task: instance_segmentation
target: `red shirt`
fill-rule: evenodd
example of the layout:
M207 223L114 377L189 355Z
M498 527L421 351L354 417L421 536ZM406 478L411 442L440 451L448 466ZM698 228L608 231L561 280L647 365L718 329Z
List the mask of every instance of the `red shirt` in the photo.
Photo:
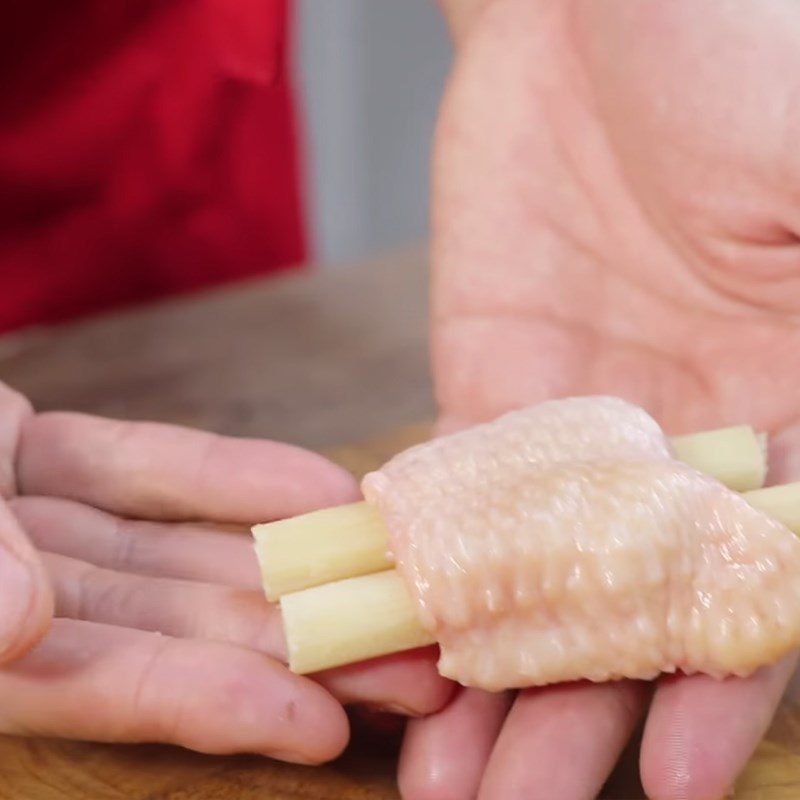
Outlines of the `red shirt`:
M305 251L299 187L296 127L287 60L288 0L28 0L0 5L0 331L36 322L61 320L103 308L256 274L302 261Z

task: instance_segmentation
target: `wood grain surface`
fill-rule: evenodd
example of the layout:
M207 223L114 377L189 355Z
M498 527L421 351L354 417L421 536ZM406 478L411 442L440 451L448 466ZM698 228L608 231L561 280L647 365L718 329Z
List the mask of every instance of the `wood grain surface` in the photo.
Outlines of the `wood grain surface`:
M263 282L54 330L22 334L0 340L0 377L29 394L40 408L70 408L128 418L149 418L199 425L232 434L270 436L325 450L357 475L381 463L389 455L427 436L427 425L407 425L411 421L431 418L433 410L426 368L424 271L420 251L413 251L350 270L268 283ZM341 760L320 769L291 766L256 757L218 758L161 746L118 746L0 737L0 800L388 800L398 797L395 786L397 736L374 730L355 718L353 744ZM800 711L785 703L737 787L736 800L797 800L800 796ZM640 800L644 796L636 777L635 748L631 747L601 796L609 800Z
M185 424L229 434L275 438L319 449L369 437L396 426L431 417L434 409L427 366L426 267L423 248L414 248L367 263L275 279L246 282L227 289L127 311L76 324L0 337L0 378L26 394L40 410L63 408L128 419L151 419Z

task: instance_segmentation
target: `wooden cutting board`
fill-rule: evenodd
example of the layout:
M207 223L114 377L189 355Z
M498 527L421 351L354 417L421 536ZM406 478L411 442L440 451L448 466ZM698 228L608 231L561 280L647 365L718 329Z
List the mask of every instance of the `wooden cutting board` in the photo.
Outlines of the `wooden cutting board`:
M321 768L296 767L254 757L219 758L203 756L172 748L156 746L116 746L0 737L0 800L386 800L398 799L395 783L397 736L374 732L356 721L354 742L342 760ZM737 784L735 800L796 800L800 795L800 709L784 703L767 736ZM331 455L358 475L378 465L392 454L425 436L427 428L418 425L358 446L341 448ZM631 747L601 796L606 800L640 800L645 797L636 777L635 747Z

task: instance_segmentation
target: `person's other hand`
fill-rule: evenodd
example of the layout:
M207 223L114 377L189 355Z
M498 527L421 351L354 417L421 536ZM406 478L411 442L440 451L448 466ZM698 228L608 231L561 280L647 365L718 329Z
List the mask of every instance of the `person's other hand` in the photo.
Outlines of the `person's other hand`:
M44 566L6 502L16 494L15 459L23 422L29 418L32 412L29 404L22 396L0 384L0 667L24 654L40 641L52 622L53 596Z
M349 738L344 702L421 714L440 708L450 694L449 684L436 673L431 652L419 651L319 674L312 680L291 674L283 664L285 646L278 609L265 601L247 525L352 500L358 491L350 475L318 456L291 446L265 441L231 439L166 425L120 422L67 413L35 414L19 395L0 385L0 474L6 505L0 507L0 542L31 570L30 586L39 586L35 602L14 591L14 562L0 550L0 626L17 625L15 636L0 641L5 663L0 669L0 732L121 742L168 742L211 753L252 752L313 764L337 756ZM29 649L46 628L53 599L56 619L39 644ZM24 624L13 622L27 608Z
M479 0L464 2L465 14L452 25L461 41L440 121L434 171L433 318L434 371L444 430L468 425L546 398L598 393L622 396L647 408L671 433L747 421L774 434L772 482L796 479L800 473L800 147L800 7L795 0L766 0L757 4L712 0ZM596 795L651 698L640 759L643 783L650 797L701 800L724 795L763 734L792 669L793 657L746 680L715 681L703 676L663 678L652 687L631 682L569 685L520 692L515 699L463 690L445 712L410 724L401 765L400 784L408 800L480 798L586 800Z

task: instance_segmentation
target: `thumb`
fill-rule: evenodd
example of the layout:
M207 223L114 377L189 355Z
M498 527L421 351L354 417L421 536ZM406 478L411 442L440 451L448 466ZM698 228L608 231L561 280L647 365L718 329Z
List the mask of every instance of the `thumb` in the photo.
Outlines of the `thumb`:
M36 552L28 541L20 525L5 502L0 499L0 664L8 662L22 655L34 646L48 630L53 612L53 597L48 578Z

